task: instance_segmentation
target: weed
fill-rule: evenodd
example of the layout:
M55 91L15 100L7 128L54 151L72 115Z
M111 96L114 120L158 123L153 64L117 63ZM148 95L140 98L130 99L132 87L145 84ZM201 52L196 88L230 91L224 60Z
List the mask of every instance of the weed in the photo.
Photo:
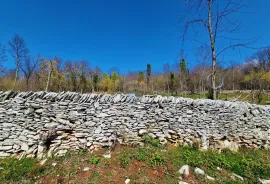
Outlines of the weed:
M154 165L155 166L160 165L164 165L165 164L165 160L162 154L158 152L157 152L153 154L152 155L149 161L150 165Z
M101 158L96 155L92 155L89 159L89 163L93 165L97 165L100 166L101 164Z
M129 155L122 155L119 159L120 165L124 168L126 168L129 164L131 160Z
M160 145L161 145L159 140L157 139L155 139L149 136L144 136L143 139L143 141L145 144L146 145L150 146L148 145L155 147L160 147Z

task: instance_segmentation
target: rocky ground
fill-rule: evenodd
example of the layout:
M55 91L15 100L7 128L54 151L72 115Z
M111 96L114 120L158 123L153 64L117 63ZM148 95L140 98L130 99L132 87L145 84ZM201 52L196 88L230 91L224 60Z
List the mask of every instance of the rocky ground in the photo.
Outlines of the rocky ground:
M61 156L56 156L52 153L52 157L40 160L33 158L8 158L0 160L0 183L44 183L48 184L65 183L92 183L106 184L109 183L125 184L142 183L180 183L178 184L195 183L269 183L270 175L270 155L268 150L258 150L242 149L236 153L226 150L221 153L213 151L208 151L200 152L196 147L181 147L173 145L162 145L156 140L145 136L143 146L136 145L130 146L121 146L117 144L110 148L105 148L89 152L86 150L82 150L75 152L69 151Z

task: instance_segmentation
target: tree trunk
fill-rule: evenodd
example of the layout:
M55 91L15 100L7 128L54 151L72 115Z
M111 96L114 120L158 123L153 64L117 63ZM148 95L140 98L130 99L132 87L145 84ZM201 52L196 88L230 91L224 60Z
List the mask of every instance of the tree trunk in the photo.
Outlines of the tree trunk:
M28 92L29 89L29 78L27 76L26 81L26 88Z
M212 99L215 100L216 100L216 84L215 86L216 78L215 80L216 74L216 59L215 44L215 39L213 35L212 22L212 0L208 0L208 28L211 44L212 60L212 76L211 80L212 84Z
M235 90L235 86L234 77L234 68L233 70L233 92Z
M19 69L19 65L18 67L17 65L15 75L15 79L13 84L12 91L14 91L17 81Z
M45 91L48 92L48 91L50 84L51 77L52 71L52 64L50 61L49 66L50 64L49 69L47 81L47 83Z

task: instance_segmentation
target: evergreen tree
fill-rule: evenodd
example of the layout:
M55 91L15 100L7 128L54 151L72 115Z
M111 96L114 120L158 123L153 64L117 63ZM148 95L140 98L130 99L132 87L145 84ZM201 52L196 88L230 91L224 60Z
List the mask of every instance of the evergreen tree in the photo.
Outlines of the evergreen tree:
M188 72L187 71L185 59L181 59L180 64L180 70L181 74L186 75Z
M180 64L180 89L181 91L186 90L187 76L188 73L186 65L185 59L181 59Z

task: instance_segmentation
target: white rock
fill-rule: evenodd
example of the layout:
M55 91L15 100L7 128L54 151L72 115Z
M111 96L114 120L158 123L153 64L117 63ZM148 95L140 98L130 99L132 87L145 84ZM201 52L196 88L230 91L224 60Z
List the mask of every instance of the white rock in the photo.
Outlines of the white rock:
M102 131L101 127L97 127L95 131L93 132L96 134L100 134Z
M180 180L179 184L189 184L187 182L181 181Z
M143 135L147 133L147 130L142 129L140 130L139 131L139 135Z
M105 158L111 158L111 154L106 154L102 156Z
M67 150L60 150L55 154L58 156L64 156L67 152Z
M0 146L0 151L6 151L12 149L12 146Z
M57 164L58 163L51 163L53 164L51 165L55 167Z
M217 170L219 171L223 170L219 167L217 167Z
M40 164L40 165L44 165L46 163L47 159L45 159L41 161Z
M29 150L29 146L25 143L24 143L22 144L21 145L21 150L25 151Z
M232 173L233 176L243 181L245 179L243 177L234 173Z
M82 133L75 133L74 135L76 136L74 137L81 138L86 136Z
M196 175L197 174L200 175L204 175L206 173L201 169L196 167L194 171Z
M260 184L270 184L270 180L266 180L260 179L258 180L262 183Z
M88 167L84 167L83 171L89 171L91 169Z
M9 153L1 152L0 153L0 157L8 157L10 154Z
M87 144L87 147L89 147L93 144L91 142L87 142L86 146Z
M189 166L187 165L185 165L181 167L179 171L180 174L185 176L186 177L190 176L189 175Z
M215 181L214 180L216 179L208 175L205 177L209 180Z
M131 180L130 179L126 179L125 182L125 184L129 184Z

